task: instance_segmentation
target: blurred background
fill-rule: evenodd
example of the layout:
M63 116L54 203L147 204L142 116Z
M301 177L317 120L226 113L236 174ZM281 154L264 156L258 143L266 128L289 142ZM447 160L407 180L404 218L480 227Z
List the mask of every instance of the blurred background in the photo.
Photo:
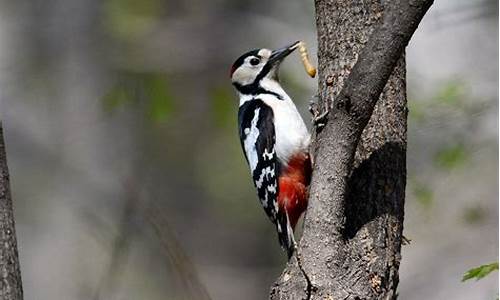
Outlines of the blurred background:
M240 147L236 129L237 98L228 79L229 68L236 57L250 49L262 47L276 48L301 38L310 46L311 56L316 61L314 10L312 1L268 1L259 5L249 0L184 1L164 0L36 0L28 1L0 1L0 116L3 123L10 168L25 299L208 299L266 299L269 288L285 265L285 256L279 248L274 231L259 204ZM462 275L467 269L498 260L498 2L494 0L439 0L433 5L407 49L409 116L408 175L405 234L412 242L402 249L400 299L496 299L498 295L498 272L476 282L461 282ZM308 119L307 104L316 91L316 81L308 78L295 54L284 63L280 76L284 86Z

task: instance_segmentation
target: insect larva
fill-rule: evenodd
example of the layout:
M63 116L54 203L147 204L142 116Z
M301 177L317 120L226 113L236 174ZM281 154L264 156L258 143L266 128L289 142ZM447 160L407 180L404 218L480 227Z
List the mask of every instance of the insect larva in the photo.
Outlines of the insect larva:
M306 46L304 42L300 42L298 46L298 50L299 50L302 62L306 71L310 77L314 78L316 74L316 68L310 63L308 55Z

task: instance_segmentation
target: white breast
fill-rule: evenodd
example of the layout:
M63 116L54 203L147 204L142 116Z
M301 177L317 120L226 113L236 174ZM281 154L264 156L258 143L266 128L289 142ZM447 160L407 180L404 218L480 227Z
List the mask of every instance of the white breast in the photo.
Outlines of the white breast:
M276 96L269 94L264 94L259 97L264 102L272 108L274 114L276 138L276 144L275 148L278 157L282 163L286 164L292 155L301 152L308 151L310 140L310 135L305 124L294 103L277 82L273 81L265 81L260 84L268 90L275 92L283 96L283 99L277 99Z

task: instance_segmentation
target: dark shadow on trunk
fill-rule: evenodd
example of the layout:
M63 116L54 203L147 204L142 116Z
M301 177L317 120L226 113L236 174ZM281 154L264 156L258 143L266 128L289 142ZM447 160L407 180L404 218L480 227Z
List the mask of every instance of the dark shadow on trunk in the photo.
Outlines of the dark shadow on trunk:
M389 142L373 152L368 159L364 160L352 173L349 180L349 191L346 203L346 222L344 236L347 239L353 239L361 228L378 218L385 215L392 215L402 222L404 215L404 198L406 179L406 168L405 164L406 158L406 152L405 147L401 143Z

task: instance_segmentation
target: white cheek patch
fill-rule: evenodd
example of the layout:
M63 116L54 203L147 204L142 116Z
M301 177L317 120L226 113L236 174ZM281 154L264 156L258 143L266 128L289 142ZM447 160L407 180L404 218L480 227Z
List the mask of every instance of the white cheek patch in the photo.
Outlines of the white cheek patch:
M235 71L232 76L232 80L237 83L241 85L245 85L253 83L258 74L261 72L265 65L272 52L271 50L267 49L261 49L257 54L262 57L259 65L254 66L249 63L251 59L255 58L255 56L250 56L246 58L241 66L237 69Z
M256 71L244 65L242 65L234 72L232 78L233 78L233 82L236 82L242 85L251 84L254 80L256 76Z

